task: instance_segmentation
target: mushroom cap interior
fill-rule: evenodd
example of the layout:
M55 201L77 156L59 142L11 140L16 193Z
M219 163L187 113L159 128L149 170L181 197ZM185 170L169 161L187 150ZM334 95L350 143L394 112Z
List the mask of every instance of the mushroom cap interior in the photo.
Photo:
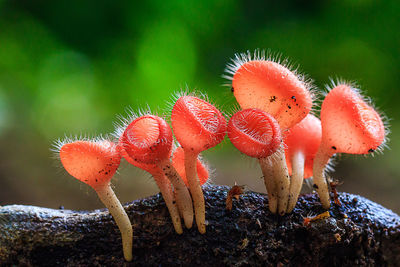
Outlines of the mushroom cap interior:
M228 124L228 136L233 145L241 152L251 157L258 158L264 158L269 156L276 152L282 142L282 138L280 128L278 122L269 114L259 109L251 108L253 109L245 109L238 112L233 115Z
M224 139L226 132L226 120L220 111L211 104L199 98L192 96L182 96L176 101L171 114L171 120L174 133L176 138L183 148L192 150L199 153L218 144Z
M151 115L146 115L136 119L129 124L120 138L120 144L132 160L145 164L154 164L170 156L173 142L172 132L169 126L165 121L165 120L157 116Z

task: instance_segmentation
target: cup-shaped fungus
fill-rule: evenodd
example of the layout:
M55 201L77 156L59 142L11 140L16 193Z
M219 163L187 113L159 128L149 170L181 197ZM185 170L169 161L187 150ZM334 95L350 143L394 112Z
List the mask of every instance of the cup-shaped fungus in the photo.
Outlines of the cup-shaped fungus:
M312 176L314 157L317 152L321 142L321 123L318 118L308 113L307 117L290 129L285 136L286 149L285 150L288 169L291 174L291 180L289 194L289 200L287 212L290 213L294 208L301 190L304 178L308 178Z
M128 261L132 261L132 246L133 232L131 223L123 207L111 188L110 181L119 166L121 157L118 152L114 143L106 140L96 140L92 141L84 140L86 141L60 142L58 146L59 157L63 166L70 175L92 187L96 192L113 217L121 233L124 257Z
M278 202L276 183L273 179L274 177L266 165L268 160L270 160L273 154L277 152L281 145L282 139L280 128L276 120L269 114L259 109L251 108L253 109L244 109L234 114L228 122L228 136L233 145L241 152L247 155L258 159L264 176L265 185L267 189L269 202L269 208L272 213L276 213Z
M314 186L318 193L323 207L327 209L330 207L330 201L327 182L324 176L324 169L330 158L336 153L361 154L366 154L371 153L381 147L385 140L386 133L383 121L377 111L365 101L357 90L346 84L340 84L329 91L324 100L321 107L321 115L322 137L321 144L314 160L313 171Z
M232 90L235 97L242 109L251 108L258 108L267 112L273 116L278 122L282 131L291 127L299 122L310 112L312 105L312 96L308 84L302 80L302 76L298 76L292 71L280 64L271 60L266 59L264 55L260 55L258 51L255 51L253 59L251 53L243 54L238 54L232 63L228 64L226 71L229 75L225 76L232 81Z
M144 170L152 175L163 197L170 214L176 233L181 234L183 233L182 225L181 224L181 220L178 209L176 203L174 199L175 198L172 189L171 182L165 176L163 172L160 167L154 164L148 164L140 163L132 159L121 146L119 146L120 152L122 156L131 164L139 168Z
M173 165L183 180L186 186L189 186L188 183L186 176L185 165L185 156L184 151L182 147L178 147L174 152L172 157L172 161ZM206 183L209 177L209 173L207 168L199 158L197 161L197 173L199 180L200 185L202 185Z
M267 112L273 116L278 122L283 132L301 121L310 112L312 105L312 96L308 84L302 80L303 77L298 75L284 66L272 60L266 59L264 55L260 55L259 51L255 51L253 59L251 53L237 55L233 62L228 65L226 70L228 79L232 80L232 90L237 101L242 109L249 108L258 108ZM288 202L290 181L287 168L281 168L286 162L283 148L277 152L275 160L269 168L270 172L274 172L276 176L275 180L279 181L278 189L279 199L278 208L279 214L283 215L286 211Z
M120 144L132 160L144 164L155 164L161 169L166 177L170 180L174 187L176 194L176 202L183 216L186 228L191 228L193 223L193 209L192 200L189 192L183 181L171 163L170 157L172 149L173 141L172 133L171 129L164 119L153 115L146 115L135 119L128 125L119 140Z
M212 105L204 100L193 96L182 96L175 102L171 115L172 128L177 139L184 151L185 157L185 165L186 175L193 200L195 211L196 222L200 233L206 233L205 218L205 202L201 186L198 178L196 164L199 153L218 144L223 140L226 133L226 120L220 111Z

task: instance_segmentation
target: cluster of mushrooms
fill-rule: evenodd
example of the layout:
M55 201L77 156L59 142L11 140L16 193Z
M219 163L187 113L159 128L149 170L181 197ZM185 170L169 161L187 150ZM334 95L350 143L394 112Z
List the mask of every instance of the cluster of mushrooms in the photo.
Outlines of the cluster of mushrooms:
M121 232L124 256L127 261L132 261L132 242L133 232L131 222L120 202L115 195L110 185L110 181L120 164L121 158L125 158L129 163L150 173L154 178L160 190L170 214L175 231L180 235L183 231L181 217L187 229L191 228L195 217L198 230L202 234L206 233L205 212L205 203L201 185L207 181L209 175L208 170L199 157L201 152L219 144L227 134L233 145L244 154L257 159L260 164L268 194L270 212L282 215L291 212L295 206L303 183L303 179L313 177L314 188L318 192L323 208L330 208L330 197L325 173L331 157L337 153L366 154L372 153L384 146L387 133L382 117L362 95L350 84L340 82L329 89L321 106L320 119L310 113L313 106L314 95L309 82L305 81L303 76L256 51L253 55L249 53L237 55L227 67L227 77L231 82L231 90L240 106L241 110L232 115L227 123L224 115L204 98L188 94L184 94L178 98L173 107L170 118L172 129L163 118L149 113L130 116L117 126L112 138L105 138L74 140L69 139L57 141L56 150L63 166L69 174L92 187L113 217ZM180 146L174 146L174 135Z

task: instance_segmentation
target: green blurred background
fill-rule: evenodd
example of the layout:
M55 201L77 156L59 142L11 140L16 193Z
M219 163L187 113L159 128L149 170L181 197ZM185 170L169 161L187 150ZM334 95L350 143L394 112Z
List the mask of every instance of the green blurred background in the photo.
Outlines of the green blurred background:
M317 86L323 89L330 77L339 77L358 82L364 90L391 119L390 149L375 157L342 157L333 176L344 182L339 190L363 195L400 213L400 143L399 139L400 99L400 1L349 0L341 1L206 1L80 1L76 0L46 1L0 0L0 205L17 203L76 209L88 209L102 206L92 189L67 175L53 158L50 148L54 140L65 135L94 135L112 132L116 114L124 114L127 107L134 109L148 105L159 113L167 112L172 93L186 87L206 92L224 111L230 111L235 102L229 88L221 86L225 81L221 78L226 64L235 53L260 48L278 52L300 66L300 70L314 79ZM214 170L213 181L218 184L232 185L236 181L252 190L264 192L260 171L255 162L241 155L227 142L204 154ZM115 190L123 202L157 193L157 188L147 174L123 163L114 180Z

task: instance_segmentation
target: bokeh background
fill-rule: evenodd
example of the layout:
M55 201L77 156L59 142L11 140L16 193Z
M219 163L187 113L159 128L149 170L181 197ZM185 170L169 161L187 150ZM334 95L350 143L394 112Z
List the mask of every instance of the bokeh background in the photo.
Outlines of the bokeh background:
M267 49L288 58L313 79L319 88L323 88L332 76L357 82L391 120L390 150L374 157L342 156L333 175L345 183L338 190L364 195L400 213L400 87L400 0L291 1L178 1L109 1L105 0L91 1L66 0L54 1L0 0L0 205L13 204L31 204L55 208L88 209L102 206L92 189L66 174L54 158L50 148L57 137L86 134L92 136L111 133L118 114L124 115L128 106L134 110L148 106L156 112L168 114L168 102L174 92L186 87L204 92L224 111L230 112L235 102L222 76L226 64L235 53L258 48ZM213 181L218 184L232 185L236 181L252 190L264 192L260 171L255 162L243 156L227 142L205 153L205 157L214 170ZM116 191L123 202L157 193L157 189L149 175L124 163L113 181Z

